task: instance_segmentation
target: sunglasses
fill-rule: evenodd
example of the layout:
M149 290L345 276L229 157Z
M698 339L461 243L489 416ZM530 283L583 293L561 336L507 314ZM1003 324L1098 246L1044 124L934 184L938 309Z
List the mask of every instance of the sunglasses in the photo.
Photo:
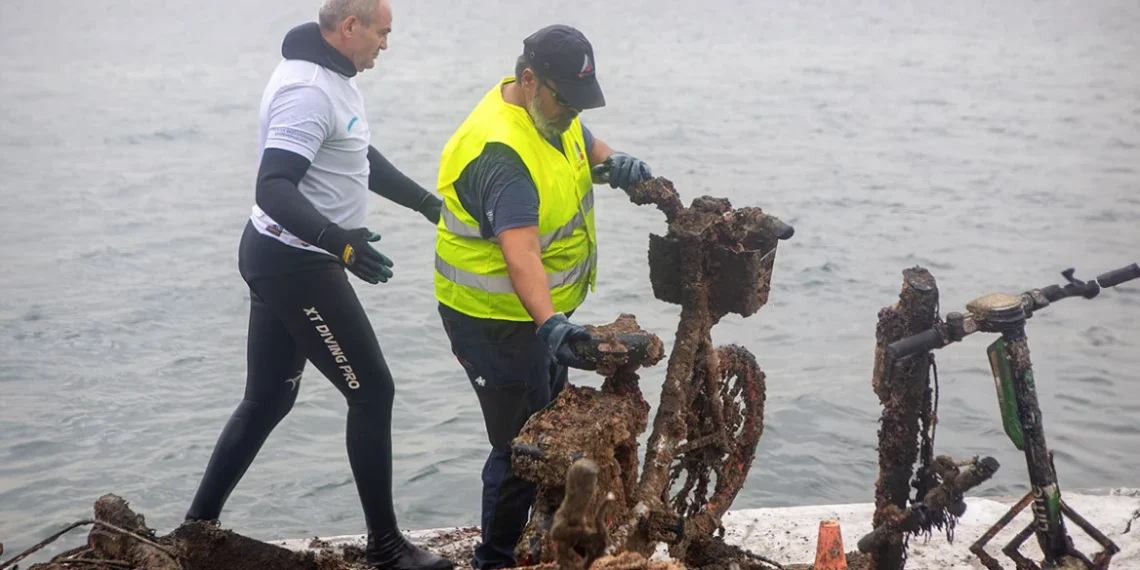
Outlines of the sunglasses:
M541 84L549 90L553 95L557 104L561 107L569 109L573 109L569 102L564 99L545 79L541 79Z

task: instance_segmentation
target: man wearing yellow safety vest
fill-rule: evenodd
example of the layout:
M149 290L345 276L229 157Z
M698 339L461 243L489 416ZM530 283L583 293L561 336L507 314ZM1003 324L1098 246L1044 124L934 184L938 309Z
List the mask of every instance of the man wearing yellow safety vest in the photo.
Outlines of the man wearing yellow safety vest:
M535 492L533 486L512 473L510 444L530 416L551 402L565 385L568 367L589 367L575 359L568 342L589 337L584 328L567 320L595 284L597 259L591 167L604 162L609 166L609 186L627 188L652 176L645 162L613 150L580 123L579 112L606 105L596 77L593 47L581 32L566 25L544 27L526 39L513 76L498 81L485 95L447 143L442 154L437 187L444 201L438 226L434 282L440 312L453 352L464 368L479 400L492 449L482 471L482 536L471 565L483 569L516 566L514 548L525 525Z

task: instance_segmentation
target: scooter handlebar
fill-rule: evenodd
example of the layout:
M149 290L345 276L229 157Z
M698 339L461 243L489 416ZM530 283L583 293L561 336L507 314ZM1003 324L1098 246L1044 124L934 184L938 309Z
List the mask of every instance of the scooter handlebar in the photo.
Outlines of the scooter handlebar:
M1081 296L1090 299L1097 296L1101 288L1112 287L1131 280L1140 278L1140 264L1134 263L1127 266L1106 272L1098 276L1094 282L1077 281L1072 278L1072 268L1062 272L1071 283L1064 285L1052 285L1036 291L1044 294L1049 303L1034 302L1035 296L1029 292L1021 294L1029 303L1029 307L1034 310L1068 297ZM935 327L901 339L888 345L886 349L889 355L895 358L900 358L941 348L947 344L943 331Z
M1107 272L1097 276L1096 281L1102 288L1112 287L1125 282L1135 279L1140 278L1140 264L1134 263L1131 265Z

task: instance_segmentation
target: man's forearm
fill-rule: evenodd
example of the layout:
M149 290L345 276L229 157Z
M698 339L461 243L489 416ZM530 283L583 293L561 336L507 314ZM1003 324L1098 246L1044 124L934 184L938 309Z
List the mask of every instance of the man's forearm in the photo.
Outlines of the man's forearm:
M292 152L275 148L269 148L264 151L259 170L255 193L255 200L258 206L286 230L308 243L317 245L321 232L332 223L316 209L314 205L299 191L298 184L311 164L302 156Z
M602 140L595 137L593 144L589 151L588 160L591 167L602 163L615 151Z
M596 184L603 183L603 179L612 187L627 190L642 181L652 178L652 172L648 165L624 152L617 152L605 142L595 137L588 154L588 158L591 168L612 159L613 163L604 177L592 174L592 181Z
M550 293L547 276L542 262L536 226L504 230L498 236L507 266L509 276L516 294L536 324L540 325L555 313Z
M402 173L383 156L375 147L369 146L368 159L370 170L368 185L371 191L391 201L414 211L421 211L426 204L437 198L417 183Z

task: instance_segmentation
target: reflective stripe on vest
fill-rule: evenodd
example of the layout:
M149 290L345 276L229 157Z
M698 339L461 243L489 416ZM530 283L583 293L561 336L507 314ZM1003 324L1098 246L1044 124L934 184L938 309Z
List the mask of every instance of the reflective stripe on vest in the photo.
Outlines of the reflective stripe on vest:
M585 225L585 216L594 206L594 193L592 188L581 200L579 212L567 223L553 231L539 237L541 250L544 251L557 240L571 236L576 229ZM460 237L479 239L486 239L492 243L499 244L498 237L483 238L478 227L473 227L463 222L445 206L441 210L441 217L448 231ZM513 292L509 290L503 292Z
M512 282L509 276L495 277L475 274L458 268L448 263L436 253L435 260L435 269L445 278L457 284L481 290L490 293L514 294L514 290ZM596 254L592 253L588 259L567 270L547 274L548 284L550 289L564 286L588 279L591 270L596 264Z

